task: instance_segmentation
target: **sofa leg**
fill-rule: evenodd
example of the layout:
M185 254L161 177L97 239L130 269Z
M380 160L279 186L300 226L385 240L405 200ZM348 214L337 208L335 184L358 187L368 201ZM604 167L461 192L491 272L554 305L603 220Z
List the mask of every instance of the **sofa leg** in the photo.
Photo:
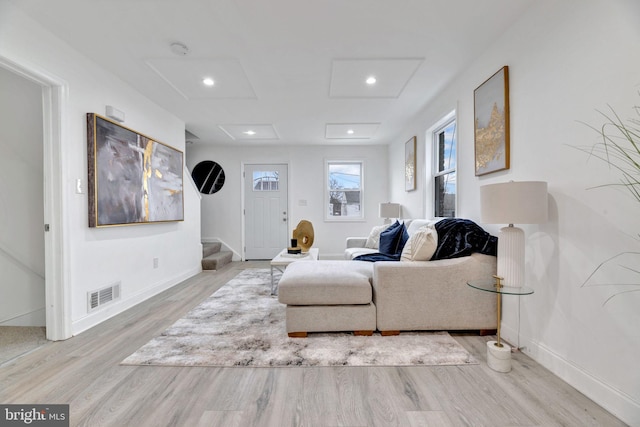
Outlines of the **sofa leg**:
M496 329L483 329L479 331L479 335L482 336L492 335L496 335L497 331Z
M354 336L371 336L373 335L373 331L371 330L359 330L353 332Z
M382 336L395 336L400 334L400 331L398 330L391 330L387 331L382 331L380 332Z
M305 338L308 336L307 333L308 332L289 332L288 335L291 338Z

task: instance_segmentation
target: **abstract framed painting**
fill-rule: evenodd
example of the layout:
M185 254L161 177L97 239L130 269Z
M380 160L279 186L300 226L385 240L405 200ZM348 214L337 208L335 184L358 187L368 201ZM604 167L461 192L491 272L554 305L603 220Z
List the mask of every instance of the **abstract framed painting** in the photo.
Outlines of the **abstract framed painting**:
M97 227L180 221L184 221L183 176L183 153L179 150L148 137L94 113L87 113L87 124L88 183L89 227Z
M405 143L405 163L404 167L405 183L405 191L412 191L416 189L416 137L414 136Z
M510 168L509 111L509 101L508 66L504 66L497 72L474 90L474 137L475 159L475 175L478 176Z

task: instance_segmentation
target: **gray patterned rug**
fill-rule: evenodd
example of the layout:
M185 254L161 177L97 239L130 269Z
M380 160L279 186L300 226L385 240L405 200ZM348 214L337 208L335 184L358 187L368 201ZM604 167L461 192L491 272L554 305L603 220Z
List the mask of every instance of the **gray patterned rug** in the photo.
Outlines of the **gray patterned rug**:
M403 333L398 336L383 337L376 333L372 336L354 336L349 333L325 333L311 334L306 338L288 338L285 328L285 306L279 303L276 296L270 296L270 269L246 269L157 337L153 339L123 361L124 365L205 366L389 366L478 364L477 360L472 356L446 332L434 333Z

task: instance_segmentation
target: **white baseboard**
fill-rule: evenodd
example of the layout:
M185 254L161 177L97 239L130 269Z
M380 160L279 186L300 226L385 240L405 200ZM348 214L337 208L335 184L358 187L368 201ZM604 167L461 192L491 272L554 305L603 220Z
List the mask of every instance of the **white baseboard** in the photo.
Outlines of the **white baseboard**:
M520 350L531 358L621 420L631 426L640 426L640 403L627 394L613 387L557 353L543 343L534 341L520 335ZM507 343L515 345L517 340L517 330L502 323L501 333Z
M76 335L89 329L101 323L110 318L115 316L136 305L170 288L195 275L202 271L200 266L198 266L186 271L167 280L157 283L122 300L107 306L102 309L88 315L72 322L72 335Z
M44 306L43 308L35 310L31 312L20 315L0 322L0 326L46 326L46 314Z

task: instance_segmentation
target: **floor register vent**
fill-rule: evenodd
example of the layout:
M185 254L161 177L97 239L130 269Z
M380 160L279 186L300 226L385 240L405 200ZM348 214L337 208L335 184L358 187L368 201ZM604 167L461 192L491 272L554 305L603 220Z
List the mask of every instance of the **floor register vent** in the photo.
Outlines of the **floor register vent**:
M117 282L109 286L95 291L88 292L88 311L90 312L99 308L106 304L110 303L120 298L120 289L121 283Z

